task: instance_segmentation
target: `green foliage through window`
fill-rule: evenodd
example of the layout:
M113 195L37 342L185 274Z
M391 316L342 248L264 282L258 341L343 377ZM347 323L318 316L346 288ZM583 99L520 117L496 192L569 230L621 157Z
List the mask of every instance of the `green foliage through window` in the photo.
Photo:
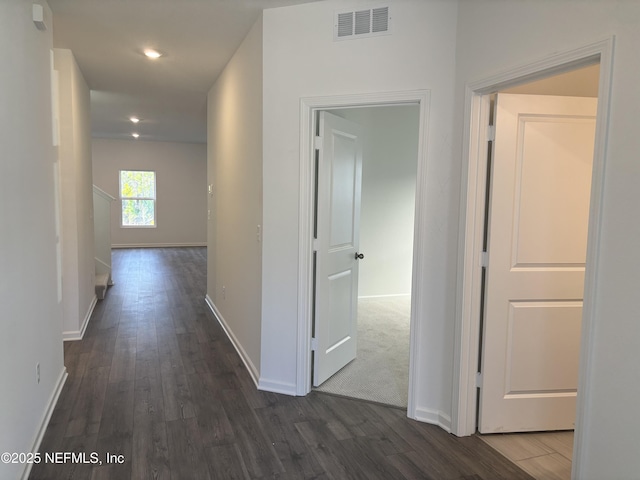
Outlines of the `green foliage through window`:
M120 195L122 203L122 226L155 226L155 207L156 191L155 172L151 171L126 171L120 171Z

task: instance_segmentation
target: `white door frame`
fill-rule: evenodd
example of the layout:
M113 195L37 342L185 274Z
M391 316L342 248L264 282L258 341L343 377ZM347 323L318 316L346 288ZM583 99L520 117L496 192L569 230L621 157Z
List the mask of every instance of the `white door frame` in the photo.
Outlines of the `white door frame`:
M303 396L311 392L311 335L313 280L313 243L314 193L315 173L312 167L314 162L314 133L316 126L315 113L320 110L414 104L419 106L419 142L418 151L414 240L410 337L409 391L407 416L416 418L415 380L420 375L418 362L415 361L419 354L420 346L416 339L421 338L421 319L425 318L426 307L422 298L417 292L422 291L426 274L424 255L419 246L424 244L427 237L427 230L424 200L426 193L428 115L430 94L428 90L301 98L300 106L300 159L299 250L298 297L297 383L296 394Z
M502 89L599 62L600 70L590 207L586 264L578 389L588 381L591 373L591 357L595 319L593 317L597 277L602 204L602 194L606 155L606 146L610 99L614 36L573 50L548 56L540 60L517 67L466 85L465 102L465 127L464 131L459 249L458 254L459 261L452 402L452 433L462 437L476 432L476 407L477 399L476 378L480 340L481 256L484 226L487 157L486 142L489 119L489 95ZM578 464L583 441L580 428L586 420L584 416L585 405L578 394L576 418L574 465Z

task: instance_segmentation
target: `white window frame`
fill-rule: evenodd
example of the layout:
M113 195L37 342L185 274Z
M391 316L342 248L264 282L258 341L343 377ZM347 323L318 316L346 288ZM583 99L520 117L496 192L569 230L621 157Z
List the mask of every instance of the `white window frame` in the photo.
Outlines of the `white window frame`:
M157 195L157 172L153 170L131 169L123 169L119 170L118 179L119 188L120 210L119 214L120 218L120 228L140 228L144 229L157 227L157 201L156 203ZM154 189L155 197L123 197L122 192L122 172L140 172L153 173ZM153 201L153 225L123 225L123 200L149 200Z

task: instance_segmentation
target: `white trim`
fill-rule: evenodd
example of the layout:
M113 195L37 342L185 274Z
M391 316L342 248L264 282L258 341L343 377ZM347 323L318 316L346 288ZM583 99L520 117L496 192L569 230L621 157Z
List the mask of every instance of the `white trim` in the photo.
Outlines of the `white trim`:
M441 411L432 410L428 409L416 408L416 415L412 418L418 421L435 425L440 427L450 434L451 431L451 418L445 413Z
M592 175L592 184L587 253L587 263L584 289L583 312L581 335L578 392L588 384L593 368L593 358L596 324L595 311L601 235L604 182L606 171L607 145L612 84L615 36L599 42L600 68L598 99L598 108L596 120L596 131L594 147L594 165ZM585 395L578 395L576 410L576 422L572 468L572 478L583 478L587 475L583 470L584 445L589 434L588 400Z
M112 266L108 264L104 261L98 258L99 257L94 257L94 261L98 262L100 265L110 271L111 271Z
M219 323L222 328L234 347L248 371L257 388L259 385L259 372L247 354L229 326L226 322L209 295L205 295L205 301L211 312Z
M54 410L57 404L58 400L68 376L67 370L64 366L63 368L50 398L40 424L38 431L32 444L31 452L38 452L43 438ZM23 480L28 480L33 464L31 463L27 463L20 478Z
M120 225L120 228L125 229L134 229L138 228L145 229L150 229L157 228L157 224L154 223L153 225ZM152 200L150 199L141 198L139 199L122 199L125 200ZM154 205L154 209L155 211L155 207ZM154 221L155 223L155 219L154 217Z
M292 383L285 383L271 380L260 377L258 384L258 389L262 391L266 391L281 394L292 396L296 396L296 385Z
M414 90L416 91L393 92L300 98L300 173L299 220L298 327L296 395L303 396L311 391L311 339L312 279L312 264L313 174L312 163L314 156L313 130L315 126L315 111L340 108L354 108L417 104L420 108L418 157L413 262L412 301L410 333L411 337L410 354L408 403L407 414L410 418L417 418L416 405L419 401L416 397L418 390L417 383L422 377L418 360L421 346L419 340L426 313L422 292L425 284L426 272L425 255L421 248L428 236L425 211L426 207L428 118L430 102L430 90Z
M63 332L63 341L70 341L81 340L84 335L90 319L95 307L97 303L97 296L94 294L90 305L79 330L75 331L69 331Z
M94 184L93 187L93 192L97 194L105 199L109 201L114 201L117 199Z
M379 295L359 296L358 295L358 299L362 299L383 298L389 298L404 297L408 297L412 294L411 293L408 293L404 294L397 294Z
M479 274L480 270L478 245L481 241L484 226L479 217L484 215L484 188L486 165L486 145L481 143L483 125L488 118L485 95L506 87L558 73L599 61L600 65L599 92L593 167L584 299L578 390L587 383L592 369L591 360L594 329L595 296L600 245L602 194L605 169L614 40L613 36L579 48L547 56L542 59L504 71L476 82L469 83L466 88L463 154L462 183L461 195L460 232L458 252L459 260L453 390L452 395L452 432L459 436L475 434L477 393L475 382L479 344L480 292ZM573 469L573 478L581 478L582 447L588 424L586 400L578 394Z
M162 248L201 247L207 247L207 242L195 242L193 243L153 243L131 244L112 244L112 249L120 249L143 248Z

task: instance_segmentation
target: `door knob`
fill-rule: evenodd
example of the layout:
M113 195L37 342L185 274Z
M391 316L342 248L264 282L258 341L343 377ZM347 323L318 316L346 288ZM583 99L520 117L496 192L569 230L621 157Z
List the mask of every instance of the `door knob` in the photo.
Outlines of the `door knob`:
M355 254L355 258L356 260L360 259L364 259L364 254L356 252Z

